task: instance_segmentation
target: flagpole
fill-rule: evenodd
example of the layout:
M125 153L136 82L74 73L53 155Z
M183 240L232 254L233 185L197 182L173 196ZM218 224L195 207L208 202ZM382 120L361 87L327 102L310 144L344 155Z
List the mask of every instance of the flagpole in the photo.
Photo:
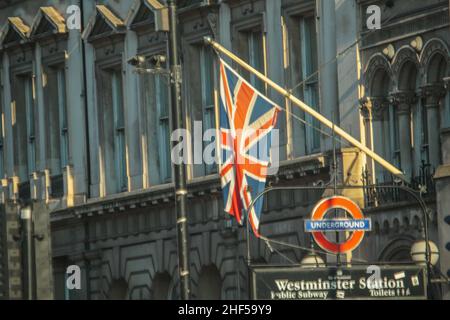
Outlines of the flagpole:
M352 136L328 119L293 95L260 72L248 64L237 56L209 37L204 37L204 42L212 46L216 50L222 53L237 63L242 67L248 71L251 72L275 90L287 98L292 102L301 108L301 109L315 118L330 129L335 133L366 154L383 167L394 175L406 182L409 182L403 172L374 152Z

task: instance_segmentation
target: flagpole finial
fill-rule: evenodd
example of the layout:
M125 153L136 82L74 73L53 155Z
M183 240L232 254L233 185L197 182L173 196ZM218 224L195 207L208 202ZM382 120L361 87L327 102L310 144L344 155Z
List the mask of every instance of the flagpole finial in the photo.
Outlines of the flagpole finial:
M208 36L205 36L203 39L206 45L207 44L211 44L212 42L212 38Z

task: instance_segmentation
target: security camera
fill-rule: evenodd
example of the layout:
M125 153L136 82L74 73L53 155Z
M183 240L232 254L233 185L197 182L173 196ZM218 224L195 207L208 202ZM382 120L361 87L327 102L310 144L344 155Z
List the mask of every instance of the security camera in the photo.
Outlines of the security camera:
M165 65L166 61L166 56L164 55L155 55L150 58L150 63L157 68L160 68Z
M131 65L135 67L141 66L145 64L146 60L145 56L137 55L128 60L127 62Z

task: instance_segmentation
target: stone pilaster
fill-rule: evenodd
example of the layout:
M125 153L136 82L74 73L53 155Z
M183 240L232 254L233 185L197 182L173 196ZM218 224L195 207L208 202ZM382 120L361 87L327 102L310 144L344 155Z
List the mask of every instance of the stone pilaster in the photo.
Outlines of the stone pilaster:
M445 164L449 164L450 162L450 121L448 120L446 121L448 122L443 123L444 128L442 129L441 130L441 143L442 163ZM450 100L449 94L450 96L450 77L448 77L443 79L444 81L444 88L446 91L447 99L449 99ZM446 110L446 112L444 112L445 118L449 119L450 114L450 110ZM448 105L447 108L449 108Z
M20 240L21 224L18 212L18 206L12 201L7 201L4 206L5 227L4 225L6 242L5 243L6 247L5 254L5 275L7 279L6 285L7 287L5 292L8 299L13 300L18 300L23 299L24 295L23 288L23 279L22 250Z

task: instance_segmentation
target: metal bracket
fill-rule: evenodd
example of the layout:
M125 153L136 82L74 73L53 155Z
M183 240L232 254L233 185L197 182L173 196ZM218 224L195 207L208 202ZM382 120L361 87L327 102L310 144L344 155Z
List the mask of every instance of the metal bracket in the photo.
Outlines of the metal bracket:
M169 76L170 74L170 72L168 70L160 68L153 69L141 68L135 68L133 71L133 73L140 74L160 74Z
M173 81L173 83L180 84L182 83L181 72L181 66L179 65L174 65L176 66L172 66L172 69L170 74L171 76L171 81Z

